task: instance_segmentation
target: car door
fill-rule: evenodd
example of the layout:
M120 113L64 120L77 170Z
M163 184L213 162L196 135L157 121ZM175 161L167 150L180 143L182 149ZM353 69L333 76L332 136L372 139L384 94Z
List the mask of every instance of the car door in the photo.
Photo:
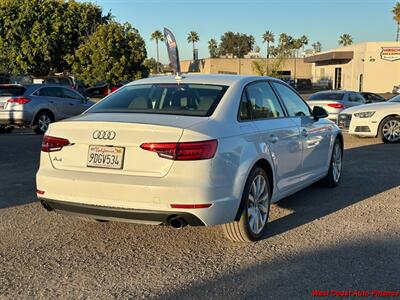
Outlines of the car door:
M62 88L63 94L63 100L68 103L68 105L67 112L69 116L75 116L80 114L86 110L89 106L85 104L87 103L87 102L85 98L76 92L72 90L66 88Z
M48 106L52 109L55 114L55 116L56 120L61 119L63 119L69 117L67 113L68 109L67 104L63 99L62 97L63 95L62 91L60 87L43 87L34 93L34 95L40 97L43 101L47 102Z
M284 105L290 118L299 128L301 133L303 153L302 154L302 170L303 180L306 182L312 181L326 172L330 155L330 144L333 124L323 119L317 121L312 117L310 109L303 99L293 90L287 86L278 82L273 82L272 84Z
M259 134L259 143L262 145L267 145L274 163L276 184L279 190L283 193L295 187L300 184L301 180L300 176L302 161L302 153L300 135L299 129L291 120L286 117L284 110L268 81L257 81L246 86L242 100L247 102L247 104L241 104L241 107L248 105L251 111L252 121Z

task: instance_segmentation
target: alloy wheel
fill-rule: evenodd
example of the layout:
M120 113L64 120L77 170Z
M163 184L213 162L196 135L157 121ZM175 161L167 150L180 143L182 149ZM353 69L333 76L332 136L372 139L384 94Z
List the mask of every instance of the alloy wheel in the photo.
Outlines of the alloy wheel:
M385 123L382 129L383 136L390 142L396 142L400 140L400 121L398 120L389 120L389 121Z
M261 175L257 175L254 179L251 185L248 198L248 207L247 211L248 219L248 224L251 230L254 234L258 234L262 231L264 227L268 217L269 207L269 195L268 186L265 178Z
M51 122L50 116L44 114L40 116L38 120L38 125L39 129L43 132L46 132Z
M342 163L342 151L340 146L337 142L334 147L332 158L332 166L333 178L336 183L339 181L341 175Z

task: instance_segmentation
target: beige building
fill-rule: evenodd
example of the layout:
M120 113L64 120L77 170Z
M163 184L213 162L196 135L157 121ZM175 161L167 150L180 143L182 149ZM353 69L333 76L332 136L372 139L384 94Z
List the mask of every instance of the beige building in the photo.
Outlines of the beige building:
M241 59L235 58L207 58L194 61L187 60L181 61L181 72L197 72L207 74L230 74L253 75L258 75L254 69L253 62L258 62L266 68L267 59L257 59L245 58ZM304 62L303 58L296 59L286 59L282 64L279 71L279 76L284 77L292 78L311 79L312 75L312 65ZM276 61L273 59L268 59L268 66L272 67Z
M340 89L381 93L391 92L394 85L400 84L400 42L366 42L319 53L305 58L304 61L312 66L312 77L314 83L323 83L330 82L334 89Z

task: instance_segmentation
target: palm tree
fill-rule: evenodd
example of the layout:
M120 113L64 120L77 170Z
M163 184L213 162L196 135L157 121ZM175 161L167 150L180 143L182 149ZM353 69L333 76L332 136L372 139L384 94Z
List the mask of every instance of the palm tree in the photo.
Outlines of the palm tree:
M151 34L150 40L154 41L156 42L157 54L157 67L156 69L158 74L159 70L159 51L158 42L160 41L164 41L164 36L158 29Z
M394 17L393 17L397 24L397 28L396 41L400 41L400 2L397 2L395 6L394 6L392 11L394 15Z
M210 57L213 58L217 57L218 47L217 41L214 39L210 39L208 42L208 46Z
M351 45L353 42L353 37L349 34L342 34L339 38L339 42L338 40L339 45L346 46Z
M305 45L308 45L309 41L308 37L304 35L300 37L300 40L302 44L302 49L304 53L304 49Z
M194 61L196 57L195 56L195 43L200 41L200 39L198 33L194 31L192 31L188 33L187 40L188 43L192 43L193 47L193 59Z
M292 49L294 52L294 80L296 80L297 74L297 64L298 50L303 47L303 42L301 38L297 39L294 39L291 44ZM307 42L308 44L308 41Z
M315 53L321 52L322 48L321 43L318 41L314 43L313 42L312 46L314 50Z
M267 58L269 58L270 54L270 43L274 43L275 42L274 38L274 34L270 31L267 31L262 35L263 43L267 43Z

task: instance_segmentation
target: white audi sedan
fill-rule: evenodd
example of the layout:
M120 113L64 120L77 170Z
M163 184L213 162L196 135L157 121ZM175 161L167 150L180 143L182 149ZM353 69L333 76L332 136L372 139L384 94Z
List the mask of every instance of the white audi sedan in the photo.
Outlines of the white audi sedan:
M342 111L338 118L338 124L340 128L349 132L349 134L365 137L375 137L380 136L383 142L388 143L395 143L400 141L400 94L385 102L363 105L350 108Z
M267 227L270 204L290 195L320 180L332 188L340 182L342 167L343 139L340 129L331 121L324 119L328 114L317 106L312 110L293 89L282 81L267 77L220 75L184 75L180 77L159 77L135 81L110 95L78 117L51 124L43 140L40 165L37 175L37 195L46 210L91 217L98 220L117 220L149 224L165 224L177 228L185 226L207 226L221 224L227 237L236 241L256 241L263 237Z

